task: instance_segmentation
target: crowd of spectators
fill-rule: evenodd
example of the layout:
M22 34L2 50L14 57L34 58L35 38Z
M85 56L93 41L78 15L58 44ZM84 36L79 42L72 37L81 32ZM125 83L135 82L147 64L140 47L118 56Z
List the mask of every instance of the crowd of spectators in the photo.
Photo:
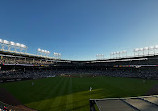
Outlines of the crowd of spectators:
M55 70L51 71L52 74L57 75L62 75L60 74L64 75L62 74L73 75L77 74L80 75L85 75L83 74L87 75L100 76L105 76L120 77L127 77L136 78L151 79L158 79L158 69L157 67L153 68L149 67L148 68L144 67L146 68L109 68L101 70L100 68L100 70L94 69L72 69L64 70L66 69Z
M74 74L85 75L104 76L122 77L143 78L146 79L158 79L158 69L156 68L151 68L147 67L149 68L109 68L101 70L95 69L51 69L53 70L49 69L50 70L44 69L40 70L36 69L28 70L14 70L0 70L0 83L2 78L4 79L13 78L19 79L28 78L36 79L40 78L51 77L63 75L76 75Z
M61 76L66 75L70 75L67 77L69 77L76 75L80 75L77 77L81 77L85 75L96 77L94 76L104 76L121 77L128 77L135 78L152 79L158 79L158 68L156 67L143 67L135 68L137 67L129 68L122 68L116 67L118 68L110 67L112 68L96 69L61 69L28 69L30 70L24 69L18 69L4 70L0 70L0 81L1 83L3 79L24 79L29 78L34 79L50 77ZM0 111L13 111L15 111L10 108L9 110L8 110L6 106L0 103Z
M22 70L0 70L0 81L1 83L3 79L35 79L49 77L54 77L54 73L53 73L49 70L24 70L26 71Z
M4 57L0 59L1 64L51 64L51 62L43 59L32 58L20 57L16 57L2 56Z
M13 107L4 103L0 102L0 111L14 111L16 110L12 110L15 108L11 108Z

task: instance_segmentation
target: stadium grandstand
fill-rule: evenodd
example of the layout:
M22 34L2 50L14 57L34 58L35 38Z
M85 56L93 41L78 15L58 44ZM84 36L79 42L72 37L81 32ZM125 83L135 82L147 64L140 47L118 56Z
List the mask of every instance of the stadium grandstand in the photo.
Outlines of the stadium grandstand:
M154 54L154 55L143 56L131 57L122 58L114 59L92 60L88 61L81 61L69 60L55 59L50 57L46 57L28 54L17 53L4 51L0 50L1 62L1 78L5 76L6 75L11 76L11 73L15 73L14 75L24 72L29 74L28 69L32 70L38 73L39 73L37 69L46 70L51 72L51 70L56 70L52 72L55 74L60 73L89 73L93 75L104 75L108 76L127 77L137 77L144 78L149 79L147 78L157 79L158 61L158 55ZM24 78L26 77L21 76Z
M59 53L54 53L55 57L49 57L50 52L45 50L40 49L36 50L38 51L37 55L35 54L31 54L24 52L21 51L25 50L26 52L26 46L24 45L16 45L17 47L19 46L23 48L18 53L17 49L13 51L11 51L11 44L13 45L14 44L10 42L10 46L8 42L4 40L3 45L2 43L2 48L0 51L0 83L27 80L43 78L59 76L66 76L71 77L84 75L85 76L92 77L101 76L124 77L134 78L151 79L158 79L158 56L156 52L151 51L147 48L141 49L134 49L134 56L128 57L126 51L119 52L111 54L112 58L108 59L101 58L104 56L102 54L100 59L97 54L97 59L95 60L78 61L76 60L65 60L60 58L61 54ZM152 110L155 111L157 110L157 105L156 103L151 103L146 100L143 99L138 97L137 99L126 98L106 99L90 99L90 107L91 111L95 111L95 104L97 104L97 107L101 110L99 111L104 111L104 109L109 109L109 111L116 111L111 107L106 107L106 104L108 104L111 106L110 104L112 100L116 105L115 107L127 108L127 110L141 110L131 104L136 104L134 103L128 103L128 101L133 101L133 100L145 102L143 101L147 102L141 104L147 104L148 107L150 103L150 108L155 108L156 110ZM1 110L2 108L7 106L7 108L12 109L17 109L11 105L2 102L1 105ZM140 51L144 51L146 50L144 49L148 50L147 54L144 54L145 52L140 53ZM6 44L8 48L8 49L3 48ZM150 98L155 98L158 96L154 97L156 96L152 97ZM126 56L121 56L121 54L125 55ZM26 106L24 109L26 109L27 110ZM2 41L1 38L0 41Z

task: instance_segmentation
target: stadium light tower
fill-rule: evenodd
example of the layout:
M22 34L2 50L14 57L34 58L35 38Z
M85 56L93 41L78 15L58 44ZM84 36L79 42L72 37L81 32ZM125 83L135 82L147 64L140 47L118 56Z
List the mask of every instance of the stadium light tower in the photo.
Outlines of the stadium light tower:
M139 57L141 54L141 49L139 48L137 49L138 55Z
M42 56L46 55L44 54L45 50L42 49L41 52L42 52Z
M48 58L49 52L50 51L45 50L44 49L45 56L47 56Z
M101 54L99 54L99 59L101 59Z
M134 49L134 56L139 56L139 48L135 48L137 49Z
M122 52L122 57L127 57L127 52L128 51L124 50Z
M47 50L44 50L44 54L46 57L47 53Z
M37 51L37 55L42 55L42 49L38 48Z
M134 56L135 56L136 52L135 48L133 51L134 52Z
M5 40L3 40L4 46L5 48L5 45L7 49L5 50L9 50L9 41Z
M116 52L113 52L113 58L116 58Z
M20 47L20 52L24 51L25 54L27 49L26 45L22 44L20 44L19 49Z
M42 50L43 56L45 56L45 50Z
M120 55L120 52L118 51L116 53L118 59Z
M2 39L0 39L1 49L2 50L4 50L4 43Z
M117 52L115 52L115 58L117 58Z
M113 54L115 53L111 52L110 55L111 60L113 58Z
M61 59L61 53L59 53L59 59Z
M150 46L149 49L149 53L152 54L153 54L154 46Z
M98 61L100 58L100 54L98 54Z
M58 53L54 52L53 54L56 59L61 59L61 53Z
M104 58L104 54L102 54L102 61Z
M154 48L154 55L157 54L158 46L158 45L155 45Z
M123 51L119 51L119 58L121 58L123 53L121 52Z
M8 50L11 50L11 48L14 48L14 52L15 50L15 43L11 41L10 42L10 49Z
M104 58L104 54L101 54L101 60L105 59Z
M55 52L53 54L56 60L57 59L58 59L57 55L59 54Z
M139 48L140 54L141 56L141 54L144 55L144 51L143 48Z
M144 52L144 55L146 55L145 51L146 52L147 51L148 56L149 54L149 47L145 47L143 48Z
M118 58L120 58L121 54L120 50L119 52L118 50Z
M97 54L96 57L99 61L100 60L104 59L104 54Z
M0 39L1 50L11 51L12 47L13 48L15 52L20 52L25 51L25 53L27 49L26 45L18 43L12 42L14 41L9 41Z
M120 51L120 57L123 58L124 56L124 51Z
M47 51L47 56L49 56L50 52L51 51Z
M38 48L37 51L37 55L44 56L48 57L50 53L50 51L45 50Z
M20 52L18 51L20 48L20 43L15 43L15 48L16 52Z
M98 60L98 54L96 54L96 60Z
M114 60L114 57L115 53L113 51L112 53L112 57Z

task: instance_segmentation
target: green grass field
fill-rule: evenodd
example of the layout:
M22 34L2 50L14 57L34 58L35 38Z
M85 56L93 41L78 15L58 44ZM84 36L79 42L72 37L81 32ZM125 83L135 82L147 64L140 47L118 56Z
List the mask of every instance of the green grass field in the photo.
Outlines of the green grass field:
M29 107L42 111L89 111L89 98L95 99L97 98L118 97L138 96L143 95L150 89L153 85L158 84L158 80L147 80L128 78L103 77L87 77L79 78L59 77L56 77L52 78L47 78L35 80L31 80L26 81L16 82L1 84L0 88L1 87L5 88L24 104ZM89 91L90 86L93 88L92 91ZM32 87L32 81L35 83Z

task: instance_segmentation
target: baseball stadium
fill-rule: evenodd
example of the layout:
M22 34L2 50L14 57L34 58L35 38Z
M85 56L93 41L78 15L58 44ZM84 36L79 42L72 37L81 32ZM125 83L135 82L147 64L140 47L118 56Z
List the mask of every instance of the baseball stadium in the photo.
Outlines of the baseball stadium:
M60 58L60 54L54 52L54 57L48 57L47 54L51 52L47 51L42 51L42 49L37 49L37 55L26 53L27 46L19 43L9 42L9 41L0 39L2 46L0 53L1 58L0 75L0 98L1 110L4 106L7 110L16 111L46 111L44 110L53 111L118 111L122 111L122 108L127 111L158 111L158 80L157 82L158 76L158 57L157 52L158 46L146 47L141 50L141 48L134 49L134 56L127 56L125 51L115 52L111 53L112 58L110 59L97 58L96 60L83 61L73 60L65 60ZM13 51L11 50L11 46L15 46ZM21 49L18 53L18 48Z
M158 0L0 0L0 111L158 111Z

